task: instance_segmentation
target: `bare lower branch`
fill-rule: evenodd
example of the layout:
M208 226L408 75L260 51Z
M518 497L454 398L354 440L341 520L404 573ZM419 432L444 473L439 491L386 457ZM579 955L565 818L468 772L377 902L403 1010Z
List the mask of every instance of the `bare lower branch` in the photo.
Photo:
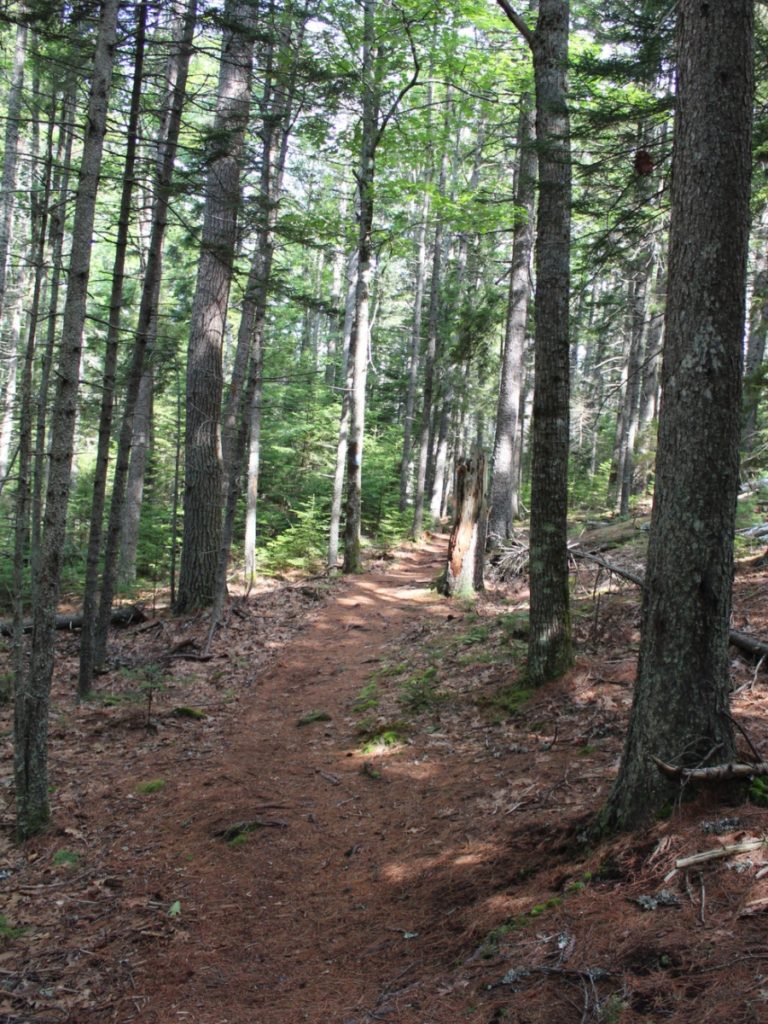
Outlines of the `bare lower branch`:
M533 47L534 43L534 34L523 19L508 2L508 0L497 0L498 4L507 17L523 36L529 46Z

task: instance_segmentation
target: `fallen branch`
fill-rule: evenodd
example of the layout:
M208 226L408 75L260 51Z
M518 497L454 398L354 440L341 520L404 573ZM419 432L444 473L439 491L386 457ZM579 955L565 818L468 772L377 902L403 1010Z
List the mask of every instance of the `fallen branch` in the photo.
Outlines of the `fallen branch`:
M644 579L640 576L611 563L599 555L586 551L577 545L569 545L568 551L573 557L594 562L607 570L611 573L634 584L642 589L644 586Z
M643 589L645 585L644 578L636 574L617 566L598 555L585 551L577 546L569 547L569 553L575 557L594 562L619 577L626 580ZM753 636L730 628L729 633L729 643L757 658L768 657L768 643L761 641Z
M753 776L768 774L768 762L746 763L735 763L689 769L669 764L654 756L652 759L661 772L671 778L679 779L683 781L704 782L715 782L719 781L749 778Z
M142 623L146 621L146 616L142 608L136 605L123 605L113 610L110 621L113 626L124 627L136 623ZM83 625L83 617L82 613L70 615L58 615L55 620L55 630L67 630L72 631L81 629ZM6 622L0 622L0 635L13 636L13 624ZM33 625L32 621L28 620L23 623L23 633L32 632Z
M752 851L768 845L768 838L758 838L723 846L684 857L675 861L675 868L683 868L713 860L727 857L736 854Z

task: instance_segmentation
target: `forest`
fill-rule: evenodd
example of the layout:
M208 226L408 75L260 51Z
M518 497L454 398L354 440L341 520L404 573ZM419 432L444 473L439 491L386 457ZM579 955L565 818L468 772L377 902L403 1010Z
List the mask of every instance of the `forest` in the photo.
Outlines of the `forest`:
M760 933L768 902L764 808L768 803L768 557L768 425L764 400L768 295L768 8L755 0L448 0L0 0L0 701L5 793L0 850L0 1016L10 1024L55 1021L342 1022L761 1021L768 998Z

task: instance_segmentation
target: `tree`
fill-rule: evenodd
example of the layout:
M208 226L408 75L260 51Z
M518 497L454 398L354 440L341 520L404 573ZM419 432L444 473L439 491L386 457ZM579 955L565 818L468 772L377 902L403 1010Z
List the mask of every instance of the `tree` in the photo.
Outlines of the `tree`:
M539 194L537 210L534 389L532 439L530 555L530 616L528 672L531 681L538 684L564 673L572 662L567 545L567 505L570 383L569 352L570 234L571 166L566 80L568 54L569 0L541 0L534 32L506 0L498 0L500 6L529 43L533 57L536 104L536 131L539 161Z
M151 229L137 323L122 415L106 539L98 615L92 653L85 648L83 652L92 664L80 667L80 692L87 692L94 668L104 663L117 571L117 565L125 490L129 468L134 415L143 376L145 359L155 332L163 264L163 252L182 115L186 96L187 77L197 14L197 0L187 0L178 45L169 67L169 93L160 134L159 153L155 174L155 186Z
M537 163L535 147L533 143L533 114L530 94L524 93L522 97L518 133L518 159L515 196L516 217L510 272L507 321L497 408L488 532L489 543L494 544L512 537L512 523L518 512L518 481L517 468L520 462L515 457L515 449L518 444L530 291L531 257L534 235L534 215Z
M736 0L727 6L682 0L677 5L678 64L669 266L656 482L649 546L639 666L630 724L619 774L599 821L603 828L630 828L649 818L675 794L675 785L651 767L652 756L684 766L700 765L716 753L719 762L734 755L733 729L729 715L728 640L735 505L738 486L741 374L750 189L754 11L752 0Z
M354 323L350 345L347 385L349 393L349 420L347 446L347 487L345 509L343 569L345 573L359 572L361 567L361 523L362 465L370 321L369 313L371 281L373 270L373 240L374 194L376 153L388 124L398 109L405 95L417 84L420 68L415 52L409 26L403 16L401 24L411 46L413 61L412 75L399 90L382 116L382 80L386 77L388 53L377 31L376 16L376 0L364 0L362 42L362 106L359 162L356 176L358 207L357 270Z
M226 0L216 116L210 140L205 191L206 198L188 349L183 542L176 610L181 612L211 605L214 598L216 571L221 542L221 508L223 473L220 430L223 383L222 350L237 236L237 221L241 199L241 170L244 136L249 116L256 5L245 0Z
M17 812L17 835L24 840L44 827L50 817L47 762L47 720L54 659L55 619L58 601L62 553L65 537L79 380L91 256L91 243L117 31L118 0L104 0L101 9L75 208L67 294L61 329L56 393L52 418L50 458L43 538L39 563L35 568L31 654L28 672L16 681L14 729L14 766Z

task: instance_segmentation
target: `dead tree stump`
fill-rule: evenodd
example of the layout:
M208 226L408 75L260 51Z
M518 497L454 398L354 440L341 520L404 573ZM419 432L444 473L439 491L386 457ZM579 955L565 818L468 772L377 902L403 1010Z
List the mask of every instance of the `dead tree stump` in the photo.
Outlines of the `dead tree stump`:
M438 581L438 591L447 596L471 596L483 589L484 550L487 525L487 509L485 493L485 454L478 452L471 457L463 459L458 463L456 481L456 508L453 526L449 543L446 569Z

